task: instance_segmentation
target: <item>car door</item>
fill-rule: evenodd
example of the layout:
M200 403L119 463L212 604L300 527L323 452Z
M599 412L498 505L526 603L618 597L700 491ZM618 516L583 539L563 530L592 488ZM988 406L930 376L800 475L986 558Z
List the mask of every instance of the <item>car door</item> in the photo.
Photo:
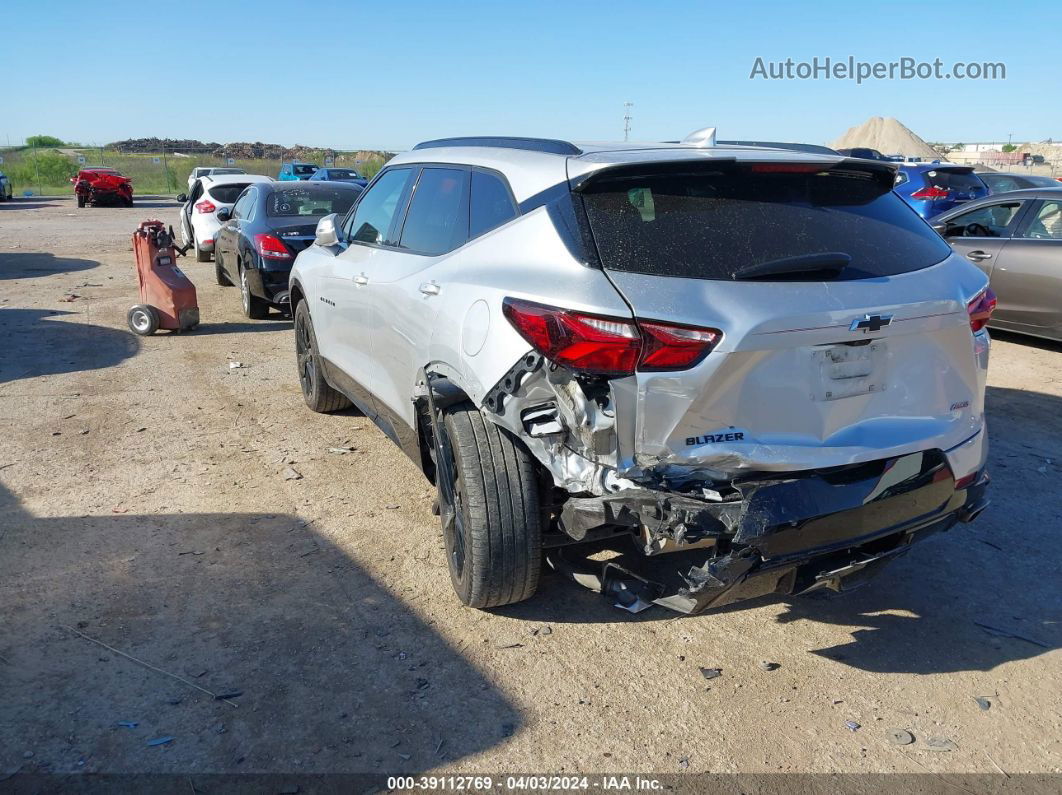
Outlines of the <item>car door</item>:
M181 223L182 239L185 245L191 244L193 231L191 227L191 213L194 212L194 205L199 201L203 194L204 190L202 180L196 179L191 188L186 202L181 209Z
M426 165L421 168L403 220L396 250L363 263L363 272L368 281L364 288L374 313L372 342L373 368L369 385L380 411L396 416L408 427L414 427L412 395L417 372L425 364L440 293L446 287L431 277L433 269L468 241L470 168L453 165Z
M998 304L993 319L993 325L1062 339L1062 199L1043 199L1033 201L1013 237L1007 244L1005 258L996 264L991 275L992 286L997 295Z
M367 273L376 261L404 256L396 253L395 244L399 220L404 212L417 170L414 166L401 166L383 171L361 196L344 221L341 231L341 245L327 249L314 246L315 269L318 273L317 286L318 298L311 311L317 333L319 352L326 361L330 380L357 402L363 411L376 413L369 386L376 365L372 358L371 340L375 332L374 323L375 314L367 288L369 281ZM318 257L326 257L322 265Z
M1007 245L1028 204L1028 200L1002 198L998 201L981 205L975 208L951 217L946 222L942 234L956 251L978 266L991 278L993 270L1005 255Z
M249 186L237 199L232 208L231 217L219 229L215 239L215 246L221 252L224 270L234 280L238 279L237 258L239 251L239 233L241 220L248 218L255 195L253 186Z

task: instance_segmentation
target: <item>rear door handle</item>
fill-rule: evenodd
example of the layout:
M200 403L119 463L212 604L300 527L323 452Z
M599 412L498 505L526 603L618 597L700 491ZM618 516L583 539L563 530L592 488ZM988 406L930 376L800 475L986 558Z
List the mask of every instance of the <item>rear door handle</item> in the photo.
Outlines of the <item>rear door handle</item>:
M976 250L967 253L967 257L971 260L978 261L986 260L992 258L993 254L980 250Z
M419 291L426 296L434 296L440 294L440 286L432 280L421 284L419 288Z
M369 282L368 277L363 274L360 274L353 277L353 283L358 286L364 286Z

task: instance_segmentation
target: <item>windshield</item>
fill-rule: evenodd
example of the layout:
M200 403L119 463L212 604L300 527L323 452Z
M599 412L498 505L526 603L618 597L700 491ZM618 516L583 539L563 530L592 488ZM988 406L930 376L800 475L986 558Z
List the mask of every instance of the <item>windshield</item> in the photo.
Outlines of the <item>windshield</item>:
M327 173L328 178L333 179L358 179L359 175L355 171L346 169L330 169Z
M318 170L316 166L312 165L294 165L293 168L294 173L298 175L311 175Z
M769 262L810 255L843 253L852 259L837 278L848 279L896 274L921 269L944 260L951 248L891 190L892 175L840 168L830 171L813 170L797 173L785 170L802 167L755 164L748 166L720 166L702 174L678 173L598 178L584 192L584 205L604 268L673 277L730 280L743 269ZM783 278L808 278L807 274L791 274Z
M246 172L242 169L238 168L216 168L212 170L212 174L215 175L242 174Z
M267 200L267 216L324 216L332 213L345 214L359 193L358 191L333 189L313 190L295 188L287 190L277 190Z

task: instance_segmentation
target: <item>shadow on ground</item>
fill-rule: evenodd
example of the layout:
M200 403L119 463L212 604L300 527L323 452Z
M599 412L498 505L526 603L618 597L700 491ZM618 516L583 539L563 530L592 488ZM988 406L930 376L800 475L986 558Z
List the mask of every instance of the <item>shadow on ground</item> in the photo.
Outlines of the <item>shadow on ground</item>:
M88 270L98 267L100 263L96 261L77 258L57 257L50 253L42 252L8 252L0 254L0 280L9 280L39 277Z
M16 496L0 486L0 548L0 596L6 617L0 626L0 701L5 707L0 726L0 772L21 767L22 772L417 772L486 750L517 730L521 718L493 684L402 603L306 522L281 514L162 514L36 518L22 509ZM71 628L219 695L228 693L235 707L157 671L149 670L74 633ZM149 740L172 737L165 745L149 746ZM28 747L36 750L29 762L21 754Z
M139 349L139 340L130 332L85 323L78 319L78 313L48 310L0 308L0 337L3 341L4 349L0 362L0 384L22 379L48 375L94 370L113 366L134 355Z
M988 495L995 503L975 522L923 540L860 589L828 599L764 597L680 620L694 622L725 620L726 614L760 607L785 606L777 622L811 621L852 628L852 641L811 652L866 671L925 674L992 669L1004 663L1037 656L1062 646L1062 561L1058 539L1062 529L1062 512L1055 488L1062 460L1062 399L1044 393L989 387L986 400L992 439L989 467L994 479ZM626 614L602 597L573 584L551 572L544 575L537 598L500 610L504 615L533 622L568 623L670 620L678 615L656 607L636 615ZM632 555L623 562L634 569Z
M0 211L5 210L22 210L37 209L56 206L56 202L45 199L34 198L32 199L22 199L16 198L9 201L0 202Z
M270 332L292 330L292 321L278 316L267 320L231 323L227 322L215 323L205 322L196 327L191 333L197 335L213 335Z

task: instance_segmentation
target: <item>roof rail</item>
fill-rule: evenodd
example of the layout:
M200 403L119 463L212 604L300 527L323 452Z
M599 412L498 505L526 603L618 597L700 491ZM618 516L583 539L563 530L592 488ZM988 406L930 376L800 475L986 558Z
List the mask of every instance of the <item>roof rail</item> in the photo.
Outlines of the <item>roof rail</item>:
M412 150L448 147L484 147L514 149L565 155L582 155L583 151L570 142L554 139L498 136L484 136L482 137L459 137L431 140L418 143Z

